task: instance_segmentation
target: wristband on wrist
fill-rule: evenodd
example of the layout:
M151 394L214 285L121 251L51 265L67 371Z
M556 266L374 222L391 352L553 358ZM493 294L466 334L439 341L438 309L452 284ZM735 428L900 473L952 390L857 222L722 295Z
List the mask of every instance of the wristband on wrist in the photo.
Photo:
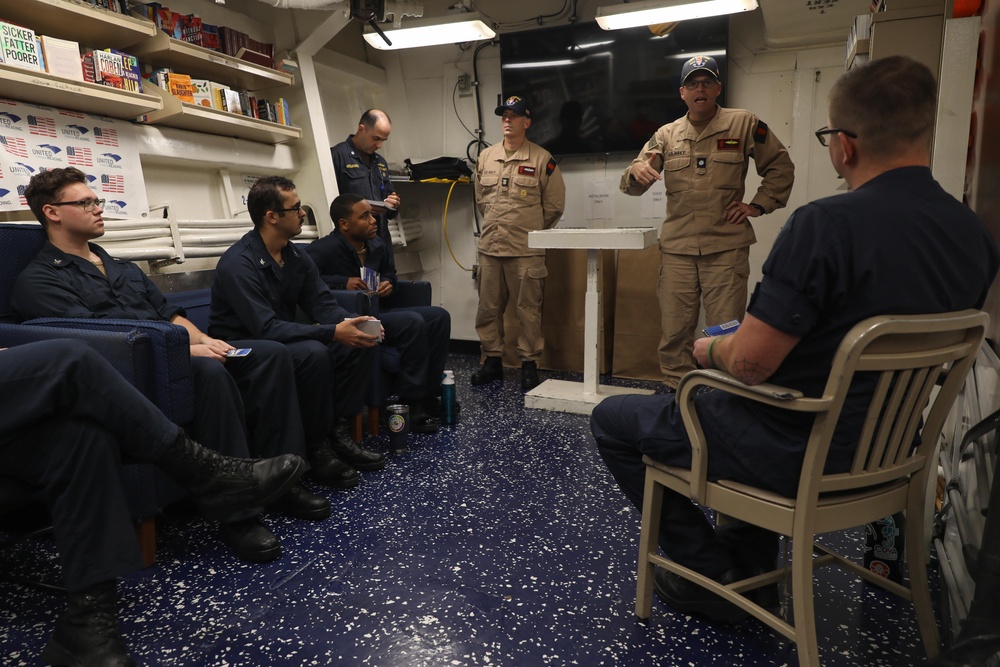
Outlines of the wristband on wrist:
M752 202L749 205L757 209L761 215L767 214L763 206L759 204Z
M709 345L707 353L707 358L710 369L715 369L716 367L713 359L712 350L716 341L719 339L717 338L713 338Z

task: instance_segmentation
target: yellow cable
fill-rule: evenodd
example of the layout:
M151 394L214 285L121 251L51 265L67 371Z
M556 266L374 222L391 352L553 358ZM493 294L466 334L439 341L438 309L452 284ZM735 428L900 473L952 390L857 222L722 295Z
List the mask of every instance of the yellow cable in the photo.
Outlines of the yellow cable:
M448 234L447 225L447 214L453 189L461 181L453 181L449 188L444 208L443 219L443 227L444 237L450 253L456 264L464 271L472 271L462 265L457 258L452 248Z

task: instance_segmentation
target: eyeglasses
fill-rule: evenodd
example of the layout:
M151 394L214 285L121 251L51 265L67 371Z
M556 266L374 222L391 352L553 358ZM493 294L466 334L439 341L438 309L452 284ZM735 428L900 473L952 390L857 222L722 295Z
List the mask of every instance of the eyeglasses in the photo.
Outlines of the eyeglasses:
M99 208L103 208L107 200L103 198L93 198L87 199L73 201L59 202L54 202L49 205L53 206L76 205L81 206L85 212L91 212L95 207Z
M273 209L273 212L278 213L291 212L293 211L297 213L301 211L303 205L302 202L298 202L295 206L289 208Z
M719 81L714 79L700 79L693 81L686 81L682 84L685 89L690 90L694 90L699 87L703 87L706 89L710 89L719 84Z
M838 128L831 128L824 126L824 127L814 132L816 137L822 146L827 147L829 143L828 135L831 135L841 133L853 139L856 139L858 135L850 131Z

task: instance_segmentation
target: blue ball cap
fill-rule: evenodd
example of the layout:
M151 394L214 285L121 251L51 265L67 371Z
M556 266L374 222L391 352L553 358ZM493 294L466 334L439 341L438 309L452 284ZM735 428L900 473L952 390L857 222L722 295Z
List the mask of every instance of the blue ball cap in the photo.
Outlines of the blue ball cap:
M527 100L516 95L508 96L502 104L496 107L495 112L496 116L502 116L506 110L510 110L514 113L520 116L531 117L531 113L530 106Z
M719 68L715 59L710 56L699 55L691 58L684 63L681 72L680 83L683 84L693 72L702 71L709 73L717 80L721 78Z

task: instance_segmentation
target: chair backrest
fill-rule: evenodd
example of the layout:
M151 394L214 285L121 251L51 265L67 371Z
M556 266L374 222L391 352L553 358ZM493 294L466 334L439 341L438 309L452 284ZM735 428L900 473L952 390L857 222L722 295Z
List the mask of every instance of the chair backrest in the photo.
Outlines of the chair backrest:
M10 305L10 299L17 276L35 257L46 242L46 234L39 223L0 223L0 322L14 322L15 318Z
M882 316L868 319L858 324L845 336L834 358L823 398L831 400L831 410L818 415L811 434L799 488L800 493L851 491L889 483L922 470L937 440L944 421L984 338L989 315L977 310L932 315ZM831 439L852 382L858 373L872 373L877 381L868 408L849 473L823 475L822 471ZM919 446L913 446L919 432ZM936 395L934 390L943 377Z

